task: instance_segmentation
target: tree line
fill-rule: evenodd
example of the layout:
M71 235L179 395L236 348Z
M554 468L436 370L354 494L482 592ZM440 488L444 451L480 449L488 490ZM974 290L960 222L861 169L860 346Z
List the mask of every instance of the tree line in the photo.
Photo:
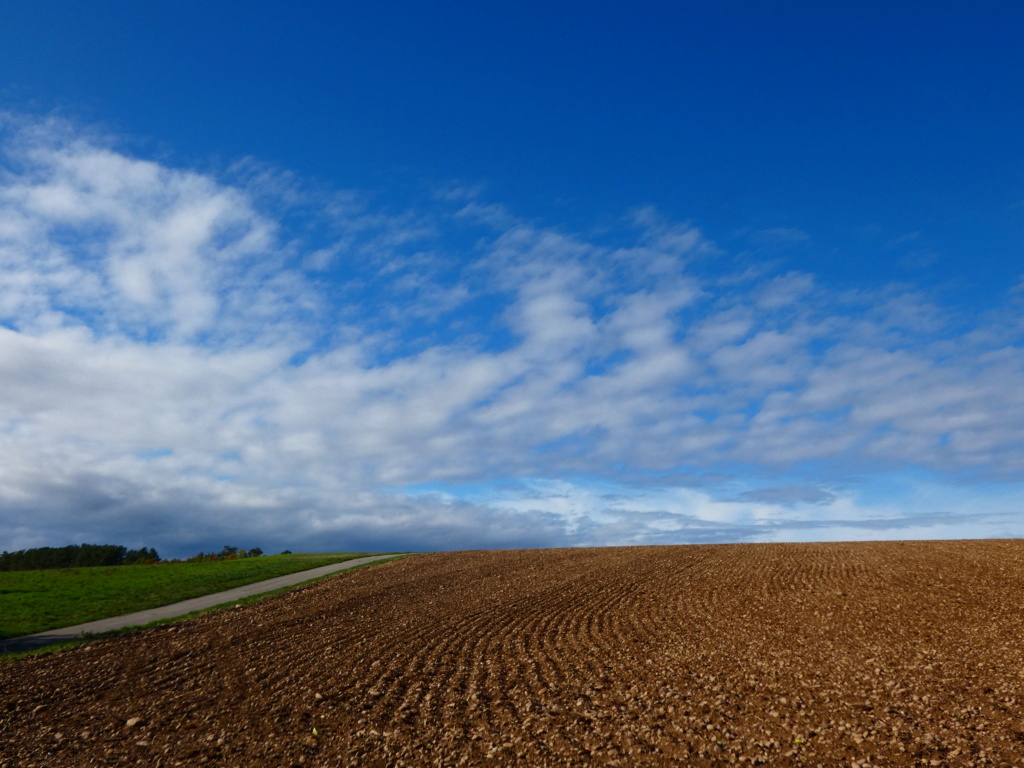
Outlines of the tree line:
M144 547L132 550L120 545L106 545L82 544L62 547L45 547L25 549L14 552L3 551L0 555L0 571L14 571L124 565L143 564L159 562L161 558L155 549Z
M144 547L132 550L120 545L81 544L55 548L45 547L26 549L13 552L4 551L0 556L0 572L124 565L149 564L161 562L179 563L183 561L178 558L163 562L155 549ZM258 546L247 550L232 546L225 546L218 552L201 552L184 560L184 562L208 562L262 556L263 552Z

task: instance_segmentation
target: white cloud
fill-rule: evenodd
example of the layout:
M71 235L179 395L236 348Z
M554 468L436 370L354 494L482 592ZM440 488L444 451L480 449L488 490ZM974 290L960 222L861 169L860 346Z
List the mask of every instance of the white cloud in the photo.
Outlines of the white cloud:
M134 536L173 547L208 546L238 530L287 542L358 541L367 546L485 546L768 538L853 528L872 509L833 485L850 474L921 468L952 479L1019 480L1024 438L1024 354L1019 317L1004 306L972 324L900 287L837 293L805 273L733 276L721 254L693 225L668 223L649 207L632 214L629 247L574 235L519 221L472 190L441 195L407 211L376 208L356 193L323 192L251 163L232 170L234 182L131 157L67 124L7 120L6 170L0 178L0 499L9 548L65 538ZM734 478L741 469L755 479L665 490L630 485L639 472L683 476L701 469ZM459 497L451 488L518 479L528 483L532 493ZM898 530L902 517L888 509L864 531ZM942 525L969 519L962 503ZM444 483L434 495L414 489Z
M54 122L21 127L6 149L19 172L6 172L0 184L0 199L7 236L0 243L0 264L5 278L0 286L0 309L23 329L51 327L58 319L83 313L99 313L107 329L185 340L214 328L224 301L245 282L248 270L246 260L257 255L265 259L272 252L275 224L255 212L246 195L195 172L170 169L151 162L134 159L74 137L70 126Z

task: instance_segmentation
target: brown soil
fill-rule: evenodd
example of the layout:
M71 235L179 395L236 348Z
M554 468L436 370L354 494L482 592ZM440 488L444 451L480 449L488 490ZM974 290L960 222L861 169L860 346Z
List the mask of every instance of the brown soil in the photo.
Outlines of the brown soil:
M0 664L0 766L183 765L273 766L600 765L1024 766L1024 540L954 542L707 546L449 553L419 556L333 578L276 599L43 657Z

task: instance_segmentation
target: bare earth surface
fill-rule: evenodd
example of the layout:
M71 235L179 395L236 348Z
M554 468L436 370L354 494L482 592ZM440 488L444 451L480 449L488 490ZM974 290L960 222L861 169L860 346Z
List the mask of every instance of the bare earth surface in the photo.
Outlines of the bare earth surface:
M0 664L0 766L171 765L287 766L596 765L1024 766L1024 540L954 542L707 546L451 553L418 556L336 577L268 601L47 656Z

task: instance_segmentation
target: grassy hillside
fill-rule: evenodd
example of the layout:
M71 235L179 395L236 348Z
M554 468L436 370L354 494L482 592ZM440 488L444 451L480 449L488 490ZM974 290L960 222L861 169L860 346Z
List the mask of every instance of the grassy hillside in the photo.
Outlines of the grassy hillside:
M159 606L228 589L279 576L360 557L363 553L279 555L215 562L177 563L11 572L0 572L0 640Z

